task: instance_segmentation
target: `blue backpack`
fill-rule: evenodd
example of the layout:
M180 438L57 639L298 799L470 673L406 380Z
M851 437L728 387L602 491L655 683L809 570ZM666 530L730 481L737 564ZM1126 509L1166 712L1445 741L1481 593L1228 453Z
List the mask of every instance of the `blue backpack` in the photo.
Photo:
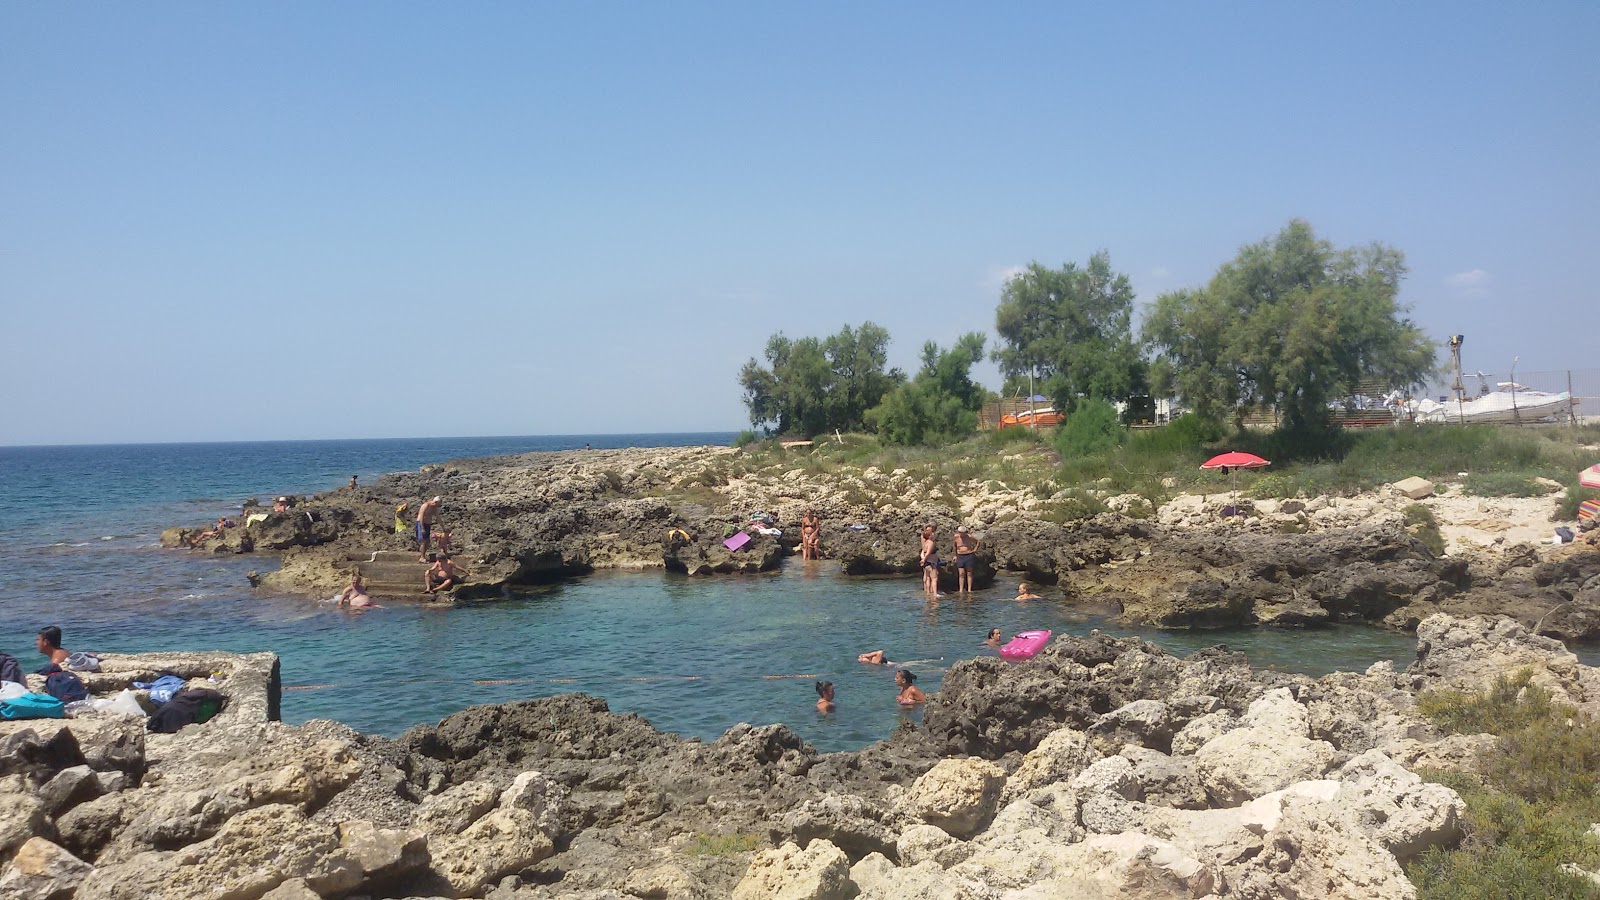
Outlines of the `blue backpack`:
M88 698L88 692L82 681L75 675L69 672L62 671L49 675L46 680L45 692L64 703L84 700Z
M64 704L60 699L44 694L30 693L22 696L0 702L0 718L7 720L42 718L64 718Z

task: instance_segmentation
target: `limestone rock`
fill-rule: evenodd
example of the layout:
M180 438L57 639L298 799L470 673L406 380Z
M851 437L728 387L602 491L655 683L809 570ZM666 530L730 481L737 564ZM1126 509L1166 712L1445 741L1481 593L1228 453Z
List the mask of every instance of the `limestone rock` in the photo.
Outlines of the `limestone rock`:
M1107 794L1129 800L1137 800L1140 796L1140 787L1132 763L1122 756L1113 756L1098 761L1079 774L1072 782L1072 788L1080 798L1086 798L1101 794Z
M1338 794L1339 803L1352 812L1370 833L1401 862L1405 862L1431 846L1452 844L1460 839L1465 805L1456 792L1442 785L1424 782L1420 777L1402 767L1380 751L1373 750L1356 757L1341 767L1337 775L1343 783Z
M1450 689L1473 692L1491 687L1497 677L1527 669L1532 673L1532 683L1551 691L1555 700L1572 704L1589 713L1600 712L1600 670L1580 665L1576 656L1559 641L1534 634L1510 618L1502 616L1461 618L1439 613L1424 620L1417 628L1417 659L1406 670L1417 689Z
M435 832L431 841L434 870L448 881L459 895L472 895L502 878L533 865L551 856L554 850L551 840L536 827L534 814L524 808L493 809L459 834Z
M946 758L941 760L915 783L905 797L906 808L915 815L957 837L965 838L980 830L995 814L1006 779L1004 771L992 763L977 759Z
M1152 805L1184 809L1201 809L1207 806L1207 793L1200 780L1194 758L1190 756L1171 756L1159 751L1133 745L1123 747L1120 755L1133 764L1133 775L1139 786L1139 796Z
M1333 900L1412 900L1416 895L1415 887L1407 880L1397 860L1331 803L1289 802L1277 827L1267 836L1260 856L1224 871L1226 879L1241 900L1277 900L1287 896L1329 898Z
M1432 496L1434 492L1434 486L1432 482L1417 476L1413 476L1394 483L1392 487L1397 494L1412 500L1420 500Z
M1219 805L1234 806L1296 782L1318 778L1326 771L1334 756L1334 748L1325 741L1314 741L1305 736L1309 731L1309 718L1305 707L1294 701L1286 688L1269 692L1250 705L1240 727L1210 740L1195 753L1195 761L1201 782L1211 799Z
M733 900L847 900L856 893L850 878L850 865L844 853L827 841L816 840L803 850L793 843L786 843L780 847L757 854L733 892Z
M385 883L421 870L428 866L430 859L426 833L412 829L382 829L364 820L351 820L338 824L339 848L351 856L359 865L368 884Z
M1097 746L1106 753L1116 753L1125 745L1131 743L1154 749L1163 749L1171 747L1172 731L1169 707L1161 701L1146 698L1127 704L1104 715L1091 727L1090 732L1096 739Z
M0 875L0 900L67 900L94 868L48 840L35 836L24 842Z
M902 865L913 866L926 860L934 862L942 868L947 868L964 860L971 854L973 848L934 825L920 824L909 828L901 834L897 846L899 859Z
M875 852L893 858L897 853L897 836L915 821L889 804L872 802L855 795L827 794L820 798L806 801L783 815L779 832L783 838L801 844L808 844L817 839L823 839L844 851L851 858L861 858Z
M39 798L49 816L57 816L72 806L95 797L100 793L100 783L94 771L87 765L68 767L60 771L39 789Z
M31 837L40 832L46 820L46 811L39 797L21 775L0 776L0 857L21 845Z
M1102 754L1092 747L1088 735L1081 731L1068 727L1052 732L1025 756L1021 765L1007 780L1001 802L1008 802L1028 792L1051 784L1065 782L1069 783L1085 769L1101 759Z
M418 828L434 834L458 834L494 808L500 794L491 783L479 781L467 781L451 787L441 793L426 798L415 812L413 823Z
M311 889L304 880L298 878L285 881L262 896L261 900L322 900L321 896Z
M1205 714L1190 721L1173 736L1171 747L1174 754L1193 754L1208 741L1240 726L1239 718L1231 711L1224 709Z
M1158 898L1189 900L1212 894L1216 877L1211 870L1170 843L1135 832L1115 835L1093 836L1072 848L1072 864L1066 873L1011 895L1017 899L1074 896L1088 896L1117 900L1151 900Z
M849 869L849 877L859 890L858 900L1000 900L1003 892L986 884L946 872L935 862L925 861L913 866L896 867L880 854L871 854Z
M569 815L569 791L559 783L537 771L527 771L519 774L500 796L499 805L504 808L512 807L525 809L532 813L537 827L553 838L561 837L564 830L563 823Z
M681 866L669 863L645 869L630 871L623 885L624 894L647 900L695 900L712 896L704 883Z
M209 898L232 900L256 899L287 881L300 879L317 894L342 895L359 886L364 878L358 861L340 849L334 827L311 822L294 806L277 804L247 810L229 820L214 837L172 853L144 852L123 863L96 868L81 885L74 900L141 900L157 896L174 900Z

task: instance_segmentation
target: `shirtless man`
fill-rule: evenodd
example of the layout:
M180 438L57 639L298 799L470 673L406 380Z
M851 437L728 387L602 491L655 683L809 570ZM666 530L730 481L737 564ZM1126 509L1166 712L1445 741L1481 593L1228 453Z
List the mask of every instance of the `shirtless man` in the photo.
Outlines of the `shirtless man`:
M339 594L338 605L347 605L353 608L364 608L373 605L359 573L352 573L349 585Z
M820 559L820 519L813 509L808 508L801 520L802 550L802 560L815 560Z
M58 626L47 626L39 631L36 643L40 653L46 656L52 664L61 665L68 659L70 653L62 648L62 632Z
M473 574L454 563L448 555L440 554L424 574L425 588L424 593L431 594L454 586Z
M1030 584L1026 582L1019 583L1017 596L1013 599L1021 601L1028 601L1042 599L1040 596L1033 593Z
M940 562L937 551L934 526L930 524L923 529L920 535L920 546L919 563L923 576L924 592L931 596L937 595L937 581Z
M442 502L441 497L436 496L420 504L415 522L415 537L419 547L419 562L426 562L431 539L432 528Z
M967 526L961 525L956 530L954 537L954 549L958 580L958 592L972 592L972 576L975 563L975 553L978 547L978 541L970 532Z

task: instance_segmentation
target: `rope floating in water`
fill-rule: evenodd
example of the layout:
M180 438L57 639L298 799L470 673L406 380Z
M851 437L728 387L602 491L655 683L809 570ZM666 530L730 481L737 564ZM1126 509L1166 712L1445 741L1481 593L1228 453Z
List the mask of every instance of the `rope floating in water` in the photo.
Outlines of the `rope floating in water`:
M594 682L635 682L696 681L757 678L765 680L802 679L815 679L835 677L834 673L799 673L793 674L759 675L674 675L652 676L610 676L588 679L570 678L469 679L455 682L483 686L527 685L540 684L577 684L585 681ZM282 691L306 691L339 688L352 688L378 686L399 686L440 683L440 679L420 680L410 679L367 681L351 684L332 683L282 686ZM448 683L452 679L442 679Z

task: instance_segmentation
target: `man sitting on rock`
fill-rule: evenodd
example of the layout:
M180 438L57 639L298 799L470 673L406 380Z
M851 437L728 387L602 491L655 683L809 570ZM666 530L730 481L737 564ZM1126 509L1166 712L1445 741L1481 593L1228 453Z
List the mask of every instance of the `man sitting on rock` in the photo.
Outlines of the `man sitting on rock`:
M53 665L61 665L67 660L70 654L61 645L63 639L61 629L54 625L43 628L38 632L37 645L39 652L45 655Z
M424 574L425 589L424 593L431 594L456 586L466 578L471 577L471 573L453 562L448 554L439 554Z

